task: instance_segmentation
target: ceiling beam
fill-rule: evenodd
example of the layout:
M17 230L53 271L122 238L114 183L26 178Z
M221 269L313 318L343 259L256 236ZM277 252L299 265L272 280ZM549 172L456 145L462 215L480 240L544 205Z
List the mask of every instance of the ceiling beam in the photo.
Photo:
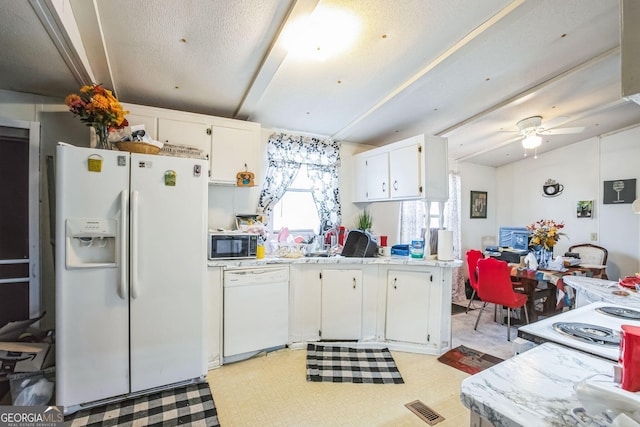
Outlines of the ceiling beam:
M516 9L523 4L526 0L514 0L496 14L469 33L413 76L396 88L390 92L367 111L356 118L332 136L333 140L340 140L344 138L348 135L348 131L360 122L383 106L426 75L426 74L463 48L466 45L478 37Z
M319 0L295 0L292 3L287 14L281 24L267 52L263 58L260 65L233 116L234 118L243 120L250 119L258 103L262 97L288 53L280 41L280 38L288 24L296 21L299 17L311 14L319 2Z
M502 101L449 127L436 133L435 136L447 137L452 132L482 117L513 103L518 102L536 92L554 84L574 74L584 70L607 58L620 53L620 45L606 51L601 54L550 78Z
M88 61L73 14L67 6L69 2L54 2L51 0L28 0L61 56L79 85L84 85L91 84L94 80L94 76Z

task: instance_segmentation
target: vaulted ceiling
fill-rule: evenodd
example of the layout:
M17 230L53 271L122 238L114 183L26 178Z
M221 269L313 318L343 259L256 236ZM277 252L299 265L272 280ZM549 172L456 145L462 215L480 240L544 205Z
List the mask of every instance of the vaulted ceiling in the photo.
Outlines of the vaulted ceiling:
M114 89L120 101L256 121L264 127L330 136L338 140L380 145L420 133L448 137L451 158L496 167L522 158L524 151L518 136L517 121L534 115L555 128L584 128L581 133L544 136L539 153L639 123L640 106L621 97L620 1L614 0L241 0L16 0L4 2L0 12L0 37L4 44L0 61L0 89L62 97L93 81ZM282 41L300 18L334 8L356 16L360 30L352 47L339 55L321 60L305 58L288 53ZM334 34L343 29L337 21L325 24Z

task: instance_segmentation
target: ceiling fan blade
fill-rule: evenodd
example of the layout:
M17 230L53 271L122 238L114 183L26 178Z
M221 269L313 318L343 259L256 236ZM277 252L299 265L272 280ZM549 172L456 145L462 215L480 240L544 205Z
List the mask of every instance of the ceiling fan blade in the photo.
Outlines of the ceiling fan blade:
M553 135L570 134L574 134L583 132L585 128L583 127L572 127L570 128L558 128L538 131L537 133L541 135Z

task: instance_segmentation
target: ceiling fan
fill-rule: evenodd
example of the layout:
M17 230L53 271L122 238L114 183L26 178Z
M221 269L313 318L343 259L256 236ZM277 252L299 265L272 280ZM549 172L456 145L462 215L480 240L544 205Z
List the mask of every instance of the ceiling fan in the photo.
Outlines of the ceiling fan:
M514 140L522 139L522 144L525 149L534 149L540 146L542 142L542 138L541 135L555 135L581 133L585 127L557 128L554 127L563 122L565 122L569 118L560 116L542 124L542 116L533 116L519 121L517 125L520 136Z

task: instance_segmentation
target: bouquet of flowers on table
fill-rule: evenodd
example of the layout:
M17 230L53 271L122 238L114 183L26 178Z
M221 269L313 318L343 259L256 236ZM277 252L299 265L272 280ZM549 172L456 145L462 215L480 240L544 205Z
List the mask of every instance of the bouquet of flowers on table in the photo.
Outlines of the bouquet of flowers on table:
M559 231L565 227L564 223L558 223L553 220L548 220L542 219L526 227L531 232L530 235L531 239L528 245L535 247L540 246L547 250L552 250L558 241L560 237L566 234Z

